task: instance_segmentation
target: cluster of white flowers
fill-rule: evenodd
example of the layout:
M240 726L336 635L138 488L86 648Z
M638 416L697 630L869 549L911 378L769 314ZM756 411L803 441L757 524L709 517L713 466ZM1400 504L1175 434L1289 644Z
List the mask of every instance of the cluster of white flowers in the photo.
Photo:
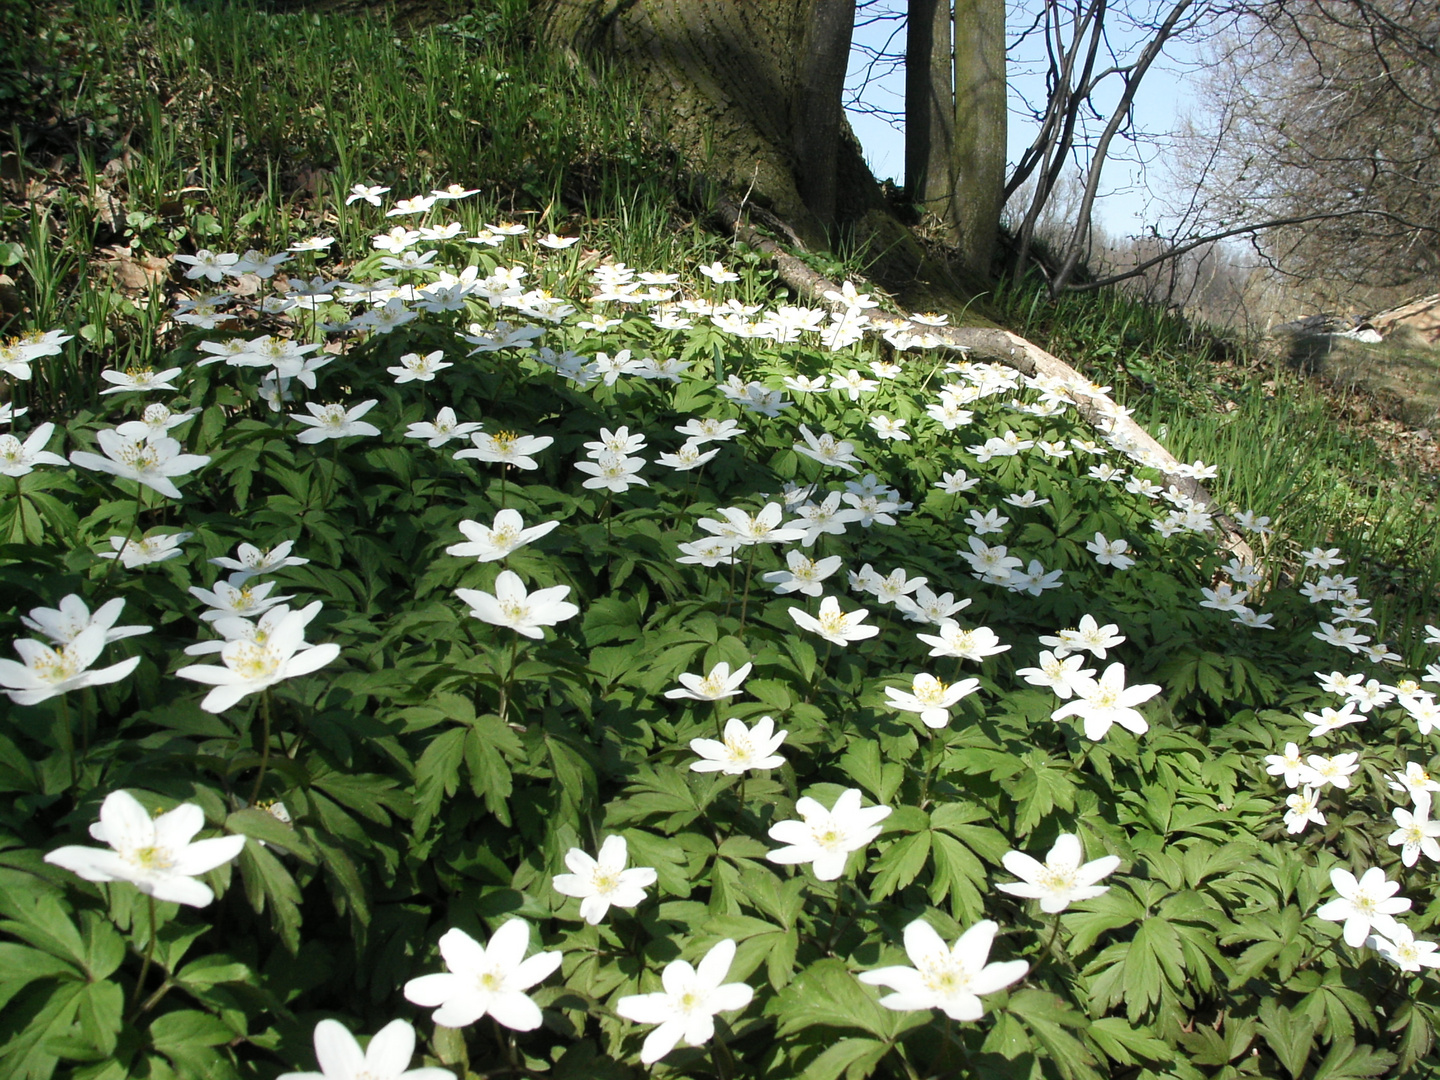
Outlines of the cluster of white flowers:
M1100 460L1083 466L1085 481L1114 485L1167 510L1149 523L1161 538L1216 529L1214 507L1138 473L1167 463L1119 434L1108 386L1075 386L962 359L943 368L950 380L908 418L870 404L897 398L895 360L761 381L733 374L715 384L738 418L692 417L674 429L685 441L654 460L677 473L702 468L752 424L803 411L821 393L867 416L847 433L800 422L792 448L812 482L695 520L704 537L679 545L679 562L719 568L783 544L784 568L760 574L776 595L818 602L785 608L798 628L842 649L882 633L867 606L846 610L825 588L845 561L807 552L852 528L892 527L915 506L868 468L902 441L972 425L980 402L1014 394L1007 407L1031 417L1053 418L1083 399L1109 416L1101 440L1026 438L1010 429L964 448L975 465L1012 469L1022 455L1053 463L1122 454L1135 469ZM443 266L438 246L461 238L460 223L428 221L431 212L477 192L454 185L395 202L384 218L427 218L421 225L396 224L371 238L380 268L395 275L362 285L296 275L256 305L268 317L306 311L324 333L384 335L424 317L455 313L457 349L476 363L504 359L604 395L627 379L676 384L694 362L634 355L603 336L643 315L662 335L691 328L699 318L731 336L845 349L878 330L898 351L934 347L944 316L915 316L898 328L869 315L879 304L849 281L824 295L834 310L782 305L771 311L719 294L739 277L719 262L699 268L708 295L684 295L680 276L602 262L589 273L588 311L532 283L579 238L532 237L524 224L489 224L465 242L493 251L512 244L532 253L531 265ZM219 713L247 696L332 663L340 646L304 640L322 604L293 609L261 575L304 563L289 541L268 549L241 543L234 558L212 558L230 577L189 591L208 606L198 617L219 636L186 648L188 656L219 654L221 665L185 665L174 674L212 686L201 707ZM107 796L91 834L111 850L63 846L46 859L93 881L126 881L155 898L204 907L214 893L195 878L239 855L243 836L195 840L204 812L189 803L153 819L128 793ZM562 966L559 951L529 952L532 926L517 917L501 924L486 945L453 928L437 944L447 970L410 980L403 994L448 1028L489 1017L518 1032L539 1028L543 1014L528 992ZM965 1022L983 1015L982 999L1025 976L1025 961L989 962L998 924L981 919L949 946L923 918L902 931L910 966L882 966L859 974L862 983L886 987L885 1008L935 1010ZM1077 717L1086 739L1102 740L1115 724L1139 736L1149 729L1140 706L1162 692L1158 684L1127 685L1124 663L1085 668L1126 642L1118 627L1084 614L1078 625L1041 638L1037 661L1016 675L1055 694L1054 722ZM100 453L47 451L55 425L40 424L24 439L0 434L0 474L20 479L38 466L76 466L134 481L175 500L182 494L172 481L208 464L170 434L194 415L150 403L140 418L96 433ZM91 613L80 596L66 596L56 609L34 608L24 623L50 640L15 642L24 664L0 659L0 686L20 705L128 676L139 658L90 671L105 644L149 629L115 626L123 603L114 599ZM531 589L506 560L560 526L556 519L527 527L520 511L498 508L491 524L465 519L446 555L501 564L490 591L455 588L472 617L532 639L580 613L566 584ZM714 1037L716 1014L747 1008L755 992L743 982L727 982L737 945L727 938L663 969L660 992L621 996L612 1006L620 1017L651 1026L640 1059L652 1065L681 1043L700 1045ZM795 817L769 825L770 863L809 866L817 881L837 881L881 832L892 810L847 787L827 806L809 795L795 800ZM875 599L878 616L922 624L929 656L981 663L1012 648L987 626L964 627L955 616L972 602L899 566L881 572L869 563L849 572L850 588ZM1440 956L1393 917L1410 906L1378 867L1357 878L1337 868L1331 876L1338 895L1315 914L1342 923L1348 945L1368 944L1406 971L1440 964ZM345 350L281 333L200 340L200 362L259 372L258 395L277 413ZM643 904L660 877L653 867L631 866L625 837L609 834L594 853L571 846L551 884L590 925ZM1118 855L1086 861L1080 836L1060 833L1044 860L1010 850L1001 863L1018 881L995 886L1052 914L1104 893ZM448 1069L409 1069L416 1033L402 1020L381 1029L363 1053L349 1031L327 1019L314 1030L321 1074L287 1073L286 1078L441 1080ZM1012 553L1005 540L1013 519L994 506L967 507L968 539L958 553L979 583L1033 596L1061 586L1062 572ZM1343 703L1305 714L1313 738L1327 738L1395 702L1425 734L1440 724L1440 705L1417 685L1335 674L1321 680ZM1323 576L1300 587L1307 599L1335 605L1315 637L1377 663L1399 658L1357 628L1376 624L1334 548L1301 554ZM714 738L690 738L691 772L742 776L784 767L787 732L768 716L726 719ZM405 432L433 448L468 440L453 456L533 472L554 437L490 430L443 407ZM1292 789L1284 822L1293 834L1325 821L1320 795L1349 788L1360 753L1303 754L1293 742L1266 763ZM621 425L584 444L581 487L611 496L645 485L647 434ZM1412 761L1389 784L1413 803L1393 811L1402 862L1440 861L1440 823L1428 820L1437 781ZM177 256L190 280L274 279L280 267L324 255L333 238L312 237L279 254L213 252ZM925 670L884 689L886 705L937 731L982 684L975 676L948 682ZM1247 606L1267 577L1259 566L1234 558L1198 604L1262 629L1274 619ZM298 443L380 435L365 418L379 399L351 404L303 401ZM717 662L704 674L684 673L666 699L717 704L740 694L753 665ZM189 532L111 538L108 557L131 569L176 557ZM34 359L57 353L68 337L55 331L0 344L0 374L28 380ZM105 370L106 394L174 392L183 368ZM397 384L431 383L455 365L441 349L402 353L387 370ZM1124 573L1149 552L1146 541L1095 533L1084 545L1098 565ZM225 293L183 299L175 319L214 331L238 297ZM573 324L613 351L570 352L552 330L577 314ZM956 466L932 486L958 498L982 482ZM1215 477L1214 465L1171 465L1168 477L1197 482ZM380 207L387 187L355 184L347 202ZM1001 497L1016 512L1052 503L1032 489ZM1246 510L1235 521L1264 540L1271 520ZM844 486L822 491L819 478L833 473ZM1 405L0 424L26 413Z

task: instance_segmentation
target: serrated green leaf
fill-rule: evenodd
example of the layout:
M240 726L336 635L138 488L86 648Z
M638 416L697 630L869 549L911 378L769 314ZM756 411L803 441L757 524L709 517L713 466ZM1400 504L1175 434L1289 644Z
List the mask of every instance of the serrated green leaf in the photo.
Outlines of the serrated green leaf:
M296 856L307 863L313 863L315 859L314 853L292 826L278 819L268 811L252 807L236 811L227 816L224 826L227 832L243 835L279 848Z
M801 1074L801 1080L835 1080L843 1074L850 1080L862 1080L873 1072L890 1048L885 1042L873 1039L859 1038L844 1038L830 1046L809 1064Z
M879 901L911 883L925 867L930 854L932 834L926 830L901 837L893 842L871 866L872 877L871 900Z

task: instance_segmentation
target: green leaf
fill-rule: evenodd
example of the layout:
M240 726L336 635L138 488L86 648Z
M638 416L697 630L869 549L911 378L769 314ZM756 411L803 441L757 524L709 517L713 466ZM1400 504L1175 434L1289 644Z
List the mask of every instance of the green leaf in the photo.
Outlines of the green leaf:
M466 729L457 727L443 732L428 744L416 766L415 783L415 798L416 806L413 828L416 835L424 834L446 800L456 793L460 780L460 770L465 754Z
M839 762L841 769L872 796L878 804L888 804L903 779L904 767L895 761L882 764L878 745L873 739L859 739L851 743Z
M1071 1029L1088 1027L1088 1020L1057 995L1038 990L1024 989L1011 994L1005 1010L1020 1019L1066 1079L1099 1078L1094 1057Z
M198 958L185 965L175 976L177 982L199 988L232 982L247 983L255 977L252 969L244 963L236 962L223 955L211 955Z
M86 961L84 945L79 932L71 919L67 908L49 886L29 874L10 872L0 876L0 912L9 918L0 924L1 929L54 956L73 961L82 968Z
M226 819L224 826L227 832L243 835L293 854L307 863L314 863L315 854L291 825L281 821L268 811L252 807L233 812Z
M1157 1063L1168 1063L1175 1058L1175 1051L1161 1039L1147 1033L1145 1029L1135 1029L1121 1017L1105 1017L1090 1023L1086 1034L1107 1057L1118 1064L1133 1065L1142 1060Z
M801 1080L835 1080L843 1074L850 1080L862 1080L870 1075L890 1048L886 1042L865 1038L844 1038L830 1046L818 1057L811 1062L800 1075Z
M124 995L120 986L111 981L87 983L76 998L76 1017L84 1037L102 1056L110 1054L115 1048L122 1025L122 1015L124 1004Z
M56 1055L49 1047L54 1040L66 1040L71 1034L80 998L90 984L65 981L58 983L43 996L37 995L25 1002L26 1008L39 1005L22 1030L0 1048L0 1075L10 1080L50 1080L56 1065Z
M925 867L930 854L932 833L925 831L904 836L892 843L872 866L873 879L871 891L871 900L879 901L911 883Z
M150 1025L151 1038L155 1047L168 1056L172 1050L190 1045L211 1046L222 1045L233 1039L236 1033L216 1017L203 1012L192 1010L182 1010L158 1016Z
M1354 1078L1367 1078L1385 1075L1397 1060L1397 1056L1389 1051L1379 1050L1364 1044L1357 1045L1349 1040L1337 1039L1332 1044L1330 1050L1312 1075L1311 1080L1350 1080Z
M964 922L972 922L984 915L984 893L987 887L987 875L984 868L970 851L952 836L935 830L931 835L931 853L934 867L929 889L930 901L938 903L949 895L953 914Z
M247 898L256 913L263 913L268 907L272 925L289 951L293 954L299 952L301 917L299 906L301 896L299 888L289 872L273 853L257 844L247 843L237 859Z
M1281 1006L1275 998L1268 998L1261 1002L1259 1010L1260 1030L1267 1044L1293 1079L1297 1079L1305 1069L1315 1038L1316 1031L1308 1018Z
M80 972L73 963L33 948L12 942L0 942L0 1010L19 992L35 980L62 977L73 979L80 977Z
M858 1028L888 1041L906 1028L925 1022L927 1018L919 1015L901 1014L882 1008L838 959L822 959L803 970L781 994L774 1009L778 1019L777 1035L782 1037L816 1025L846 1029Z
M1067 772L1049 764L1050 758L1042 751L1036 750L1025 753L1024 758L1029 767L1019 775L1011 790L1017 804L1015 832L1022 836L1027 835L1058 806L1067 811L1074 809L1075 787Z
M1163 919L1151 918L1141 923L1131 943L1125 960L1124 979L1128 1014L1133 1024L1147 1008L1160 1004L1164 987L1178 988L1184 985L1183 955L1175 929Z

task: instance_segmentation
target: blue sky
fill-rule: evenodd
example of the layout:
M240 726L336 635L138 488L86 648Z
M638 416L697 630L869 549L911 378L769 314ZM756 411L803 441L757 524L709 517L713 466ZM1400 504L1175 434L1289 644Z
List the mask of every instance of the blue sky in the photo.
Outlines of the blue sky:
M1138 233L1158 218L1155 196L1164 194L1167 177L1160 145L1122 146L1117 138L1103 174L1102 195L1097 204L1096 218L1114 235ZM1196 46L1180 46L1172 60L1163 59L1148 74L1135 107L1138 129L1162 137L1174 131L1195 92L1195 81L1190 73L1199 51ZM902 181L904 168L904 132L879 117L852 111L849 118L877 178ZM1023 104L1026 95L1044 96L1043 78L1025 71L1023 58L1011 64L1011 113L1008 135L1008 157L1013 164L1033 137L1034 127ZM880 108L903 111L903 69L898 69L868 86L865 98ZM904 35L899 23L882 22L855 29L856 42L881 48L889 37L891 50L903 51ZM856 84L867 59L858 51L852 55L850 84ZM1011 2L1011 23L1014 30L1024 3ZM892 6L903 9L901 0L891 0Z

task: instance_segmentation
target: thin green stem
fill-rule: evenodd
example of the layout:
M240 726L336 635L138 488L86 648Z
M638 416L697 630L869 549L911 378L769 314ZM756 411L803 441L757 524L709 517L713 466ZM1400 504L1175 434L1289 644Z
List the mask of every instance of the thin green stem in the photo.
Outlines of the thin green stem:
M719 1032L717 1031L712 1040L712 1060L715 1066L718 1077L722 1080L727 1080L736 1075L736 1064L731 1051Z
M17 514L19 519L20 533L20 538L23 543L25 537L25 513L26 503L24 497L23 499L21 480L19 476L14 476L13 478L17 503Z
M841 925L842 899L846 883L843 879L836 882L836 891L832 911L830 932L827 936L824 951L827 955L833 956L833 950L839 935Z
M506 675L501 685L498 715L502 725L506 722L510 698L510 689L516 666L518 650L518 631L512 631L512 645Z
M103 585L110 575L123 560L123 554L133 538L139 526L142 512L144 508L144 493L145 489L143 485L137 485L136 506L134 518L123 542L100 579L100 584Z
M752 578L753 566L759 545L754 543L750 547L750 553L746 565L746 572L742 595L742 606L740 616L740 631L742 634L746 623L746 616L748 605L748 595Z
M507 1034L506 1030L492 1015L492 1020L497 1040L503 1050L512 1071L516 1072L521 1071L518 1059L517 1049L513 1034Z
M271 716L271 691L267 688L262 695L261 710L262 716L261 753L259 769L250 794L248 805L254 806L259 796L267 768L270 748Z
M339 439L331 439L331 455L330 460L331 466L330 475L321 507L322 512L327 510L334 495L338 477L338 453Z
M929 737L925 759L925 765L922 777L919 804L922 809L927 805L929 789L933 780L934 774L942 754L936 747L941 745L938 731L927 729Z
M73 733L71 729L68 705L68 697L62 693L59 697L59 736L62 750L68 758L71 785L72 789L78 789L78 768Z
M805 697L804 702L808 704L817 691L825 668L828 663L835 642L827 640L827 647L823 657L816 665L810 686Z
M82 694L79 706L81 734L81 756L88 756L89 730L89 710L86 704L87 698Z
M138 1005L143 986L153 961L156 936L156 924L155 901L153 895L146 894L149 926L149 935L140 973L132 993L131 1005L133 1010Z
M897 1056L901 1062L907 1078L907 1080L920 1080L919 1075L905 1053L902 1045L897 1042L893 1047Z
M1044 948L1045 953L1050 953L1056 941L1060 929L1061 917L1061 912L1056 912L1053 919L1051 932Z

